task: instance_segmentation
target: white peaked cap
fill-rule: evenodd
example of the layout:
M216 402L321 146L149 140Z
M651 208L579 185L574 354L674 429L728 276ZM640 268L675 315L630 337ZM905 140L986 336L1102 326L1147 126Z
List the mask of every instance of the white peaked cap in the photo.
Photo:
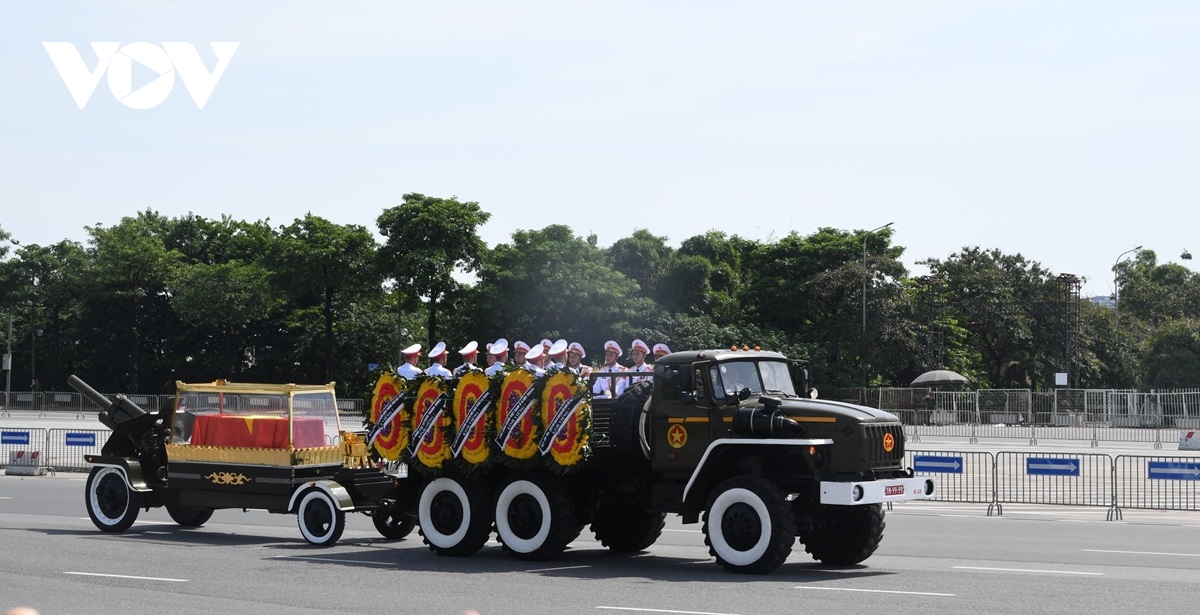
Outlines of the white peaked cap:
M568 348L568 344L566 340L560 339L553 343L551 347L548 352L548 356L553 356L561 354L566 352Z
M539 358L543 355L543 347L540 345L535 345L527 352L526 357L527 361L531 361L535 360Z
M571 352L571 351L576 352L580 354L581 358L586 358L586 353L583 347L580 343L576 342L571 342L568 347L568 351Z
M427 356L431 358L436 358L446 353L446 344L443 342L438 342L430 351Z
M631 345L631 350L637 350L639 349L648 354L650 350L649 346L645 342L640 339L635 339Z
M504 338L500 338L491 345L489 349L492 354L497 355L507 352L508 348L508 341Z
M522 351L527 352L531 349L529 345L523 341L516 341L513 346L515 351Z
M670 348L666 344L658 343L653 346L653 352L655 355L664 354L671 354Z
M552 345L552 341L547 338L545 338L541 340L540 344L544 346L548 347Z
M622 356L622 348L616 341L612 340L605 341L604 347L605 351L611 351L615 352L618 357Z
M476 341L471 341L458 351L460 355L466 355L476 353L478 349L478 345Z
M403 355L411 355L418 354L421 349L421 344L414 344L406 348L401 351Z

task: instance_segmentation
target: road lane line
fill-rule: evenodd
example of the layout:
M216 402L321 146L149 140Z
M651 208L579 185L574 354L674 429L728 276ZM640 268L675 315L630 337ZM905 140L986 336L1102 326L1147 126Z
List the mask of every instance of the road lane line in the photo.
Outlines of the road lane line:
M62 574L70 575L87 576L143 580L161 581L168 582L187 582L187 579L162 578L124 575L66 571Z
M593 566L583 565L579 565L575 566L569 566L539 569L527 570L521 572L529 573L548 572L553 571L566 570L586 568L590 568Z
M361 560L333 559L316 557L296 556L288 556L271 556L266 559L283 559L322 562L344 563L362 565L374 565L380 567L391 567L390 564L380 564L373 562Z
M1101 576L1105 573L1095 572L1067 571L1057 570L1033 569L1001 568L995 567L952 566L955 569L989 571L1018 572L1048 574L1080 575L1089 576Z
M665 529L662 531L666 532L687 533L698 533L696 534L702 533L702 530L674 529Z
M890 590L868 589L833 587L810 586L796 586L795 589L804 589L853 592L874 593L894 594L947 597L952 597L958 595L953 593L925 592Z
M1085 552L1101 553L1120 554L1143 555L1178 556L1179 557L1200 557L1200 554L1186 553L1158 552L1127 551L1117 550L1083 549L1081 550Z
M605 606L596 606L595 609L613 610L643 612L654 613L663 613L683 615L738 615L738 614L706 612L661 609L641 608L627 607Z

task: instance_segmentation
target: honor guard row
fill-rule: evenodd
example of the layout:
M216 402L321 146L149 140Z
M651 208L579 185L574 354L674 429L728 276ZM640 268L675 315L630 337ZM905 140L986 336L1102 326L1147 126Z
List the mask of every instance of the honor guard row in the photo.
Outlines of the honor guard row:
M561 339L554 341L544 339L532 346L522 341L513 343L513 364L540 376L549 368L568 369L585 378L591 376L593 369L581 362L587 356L582 344ZM418 343L401 350L405 362L395 371L400 377L411 379L423 373L444 378L457 377L470 370L477 369L478 345L474 340L458 351L463 362L451 372L447 367L448 354L445 342L438 342L428 354L431 364L423 372L417 365L422 347ZM640 339L635 339L631 345L630 354L633 364L627 368L616 361L622 356L622 349L615 340L606 341L604 363L594 371L607 373L626 372L650 372L654 369L645 361L652 349ZM619 397L630 384L645 380L650 376L629 376L617 378L598 378L593 387L593 394L598 397ZM483 371L490 377L501 371L509 361L509 344L504 337L486 345L488 366ZM653 353L656 359L672 351L664 344L654 344Z

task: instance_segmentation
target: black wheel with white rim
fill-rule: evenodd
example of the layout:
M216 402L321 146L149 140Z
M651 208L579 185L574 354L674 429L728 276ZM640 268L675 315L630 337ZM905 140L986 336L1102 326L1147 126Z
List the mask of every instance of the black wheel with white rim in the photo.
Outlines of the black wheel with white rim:
M408 536L416 526L416 515L397 505L381 507L374 510L371 515L373 523L380 535L388 539L399 540Z
M490 503L485 490L473 480L449 477L440 477L427 484L422 491L418 505L418 517L421 533L426 544L439 555L458 556L470 555L480 550L491 535Z
M724 568L736 573L763 574L774 571L786 560L795 541L795 518L782 493L772 484L764 479L752 477L734 477L720 483L709 498L704 515L705 540L710 552Z
M309 543L320 546L332 546L340 539L345 527L345 513L339 507L335 499L326 491L316 488L309 488L300 498L297 508L298 524L301 534Z
M214 512L212 508L193 507L166 505L166 509L169 515L176 523L182 527L200 527L210 519Z
M631 503L617 502L601 502L590 525L597 540L604 546L613 551L630 553L644 550L653 544L660 537L665 526L665 513L648 511L644 507L636 506Z
M86 483L85 494L85 503L89 516L96 527L105 532L121 533L130 528L138 517L140 502L140 495L129 488L121 469L113 467L97 467L92 469Z
M582 529L575 518L575 510L572 500L555 477L543 475L517 475L502 483L496 499L495 516L497 535L505 550L517 559L539 561L551 559L560 554Z

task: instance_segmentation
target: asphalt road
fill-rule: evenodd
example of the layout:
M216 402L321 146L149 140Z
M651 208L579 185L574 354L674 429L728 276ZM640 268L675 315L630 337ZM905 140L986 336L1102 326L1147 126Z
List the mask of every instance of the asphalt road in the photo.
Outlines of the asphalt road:
M607 553L586 531L559 560L542 564L511 561L494 542L472 558L440 558L424 548L418 534L397 543L380 539L366 516L352 515L341 543L329 549L311 547L300 538L293 516L219 510L203 529L181 530L160 510L143 512L134 528L122 535L102 534L88 521L83 504L84 475L62 473L55 477L0 478L0 609L26 603L50 614L106 614L219 613L458 614L467 609L493 614L636 613L728 614L859 613L1166 613L1191 612L1200 587L1200 513L1127 511L1123 522L1105 522L1103 508L1005 507L1004 517L986 517L986 506L926 502L902 504L887 515L888 526L881 550L860 567L824 569L798 549L782 568L767 577L724 573L709 557L698 526L681 526L672 518L661 541L644 554L624 556Z

